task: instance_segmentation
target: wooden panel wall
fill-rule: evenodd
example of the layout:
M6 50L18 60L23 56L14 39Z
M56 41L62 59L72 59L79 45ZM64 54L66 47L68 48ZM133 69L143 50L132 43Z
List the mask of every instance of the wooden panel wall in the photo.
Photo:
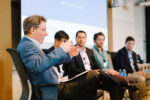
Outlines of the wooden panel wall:
M9 0L0 0L0 100L12 100L12 66L11 59L9 55L6 51L6 48L8 48L12 47L11 32L11 1Z

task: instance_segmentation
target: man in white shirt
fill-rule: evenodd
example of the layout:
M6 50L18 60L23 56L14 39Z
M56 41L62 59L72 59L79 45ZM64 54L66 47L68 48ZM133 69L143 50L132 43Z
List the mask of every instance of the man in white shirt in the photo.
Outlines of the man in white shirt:
M93 50L86 47L85 48L86 38L87 37L86 32L85 32L81 30L76 33L76 45L79 46L79 55L75 57L73 57L73 59L74 61L67 63L65 63L63 67L64 71L64 76L67 75L68 75L69 78L71 78L77 75L78 74L83 73L81 72L92 70L90 71L95 71L95 73L97 73L99 77L99 78L98 82L99 80L98 88L100 89L107 90L109 92L111 100L122 100L123 94L120 90L120 86L118 84L118 80L115 79L109 75L108 75L101 71L101 69L95 59Z

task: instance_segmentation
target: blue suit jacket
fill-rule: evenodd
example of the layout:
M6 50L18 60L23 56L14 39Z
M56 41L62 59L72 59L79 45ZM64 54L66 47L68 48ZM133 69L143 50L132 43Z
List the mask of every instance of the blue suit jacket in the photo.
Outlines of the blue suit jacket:
M20 41L20 42L17 48L17 52L19 53L22 60L26 68L28 74L32 83L37 86L41 84L58 84L58 81L57 76L52 68L52 66L66 62L70 60L70 57L61 47L57 48L49 53L45 55L42 50L35 45L31 40L25 37ZM49 99L53 99L57 97L57 86L53 87L49 87L45 88L45 87L40 88L42 92L42 94L49 94L46 96L44 95L45 97ZM54 94L56 95L53 95Z

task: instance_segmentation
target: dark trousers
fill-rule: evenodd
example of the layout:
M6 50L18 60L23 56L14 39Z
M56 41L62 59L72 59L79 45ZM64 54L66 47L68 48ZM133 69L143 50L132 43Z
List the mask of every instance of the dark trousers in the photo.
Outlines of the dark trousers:
M120 87L116 83L118 82L113 82L116 80L113 80L111 76L104 73L102 74L101 72L100 76L101 76L100 78L99 75L94 71L89 71L88 73L83 75L79 77L74 80L64 84L59 85L58 88L58 100L96 100L97 89L101 89L106 90L109 92L111 99L112 100L122 100L120 89ZM100 79L104 80L104 84L100 84Z
M57 100L58 97L58 100L96 100L97 93L97 89L100 87L101 89L106 90L109 92L111 99L112 100L121 100L120 97L120 95L119 86L115 84L117 82L114 82L110 76L105 74L106 73L99 75L102 77L98 77L100 76L94 71L92 70L87 73L73 80L63 84L58 85L58 95L54 95L57 94L57 86L43 87L41 87L42 95L43 100ZM100 78L101 80L103 76L104 84L101 85L100 82Z
M124 88L120 87L120 81L116 78L106 73L102 72L101 73L99 76L99 81L103 83L104 84L99 85L99 87L97 88L108 91L110 96L111 100L122 100L124 93Z
M130 100L139 100L138 93L135 91L129 91Z
M120 87L110 83L111 84L107 84L105 83L101 85L100 85L99 89L105 90L109 92L110 98L112 100L122 100L124 92L123 93L124 90Z
M96 100L97 89L98 83L98 74L94 71L89 71L89 72L75 79L64 84L62 84L58 85L58 100Z

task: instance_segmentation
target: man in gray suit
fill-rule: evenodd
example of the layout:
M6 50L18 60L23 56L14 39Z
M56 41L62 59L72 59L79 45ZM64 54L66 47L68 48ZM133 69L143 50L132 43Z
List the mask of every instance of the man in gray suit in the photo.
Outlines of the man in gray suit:
M42 100L57 100L57 95L62 94L62 98L58 98L58 99L65 100L84 100L82 95L77 98L78 92L76 83L80 84L82 88L80 92L85 89L87 94L86 98L88 98L85 100L93 100L92 96L89 97L88 93L89 93L93 92L93 88L96 92L97 80L96 82L98 75L91 71L90 73L83 75L83 77L77 79L72 82L60 85L56 85L56 84L59 84L58 77L56 71L53 66L57 65L62 64L71 60L71 57L78 55L78 47L74 47L72 42L61 43L58 48L56 48L49 53L48 54L44 54L40 47L40 44L42 44L44 39L47 35L46 28L46 19L42 16L35 15L29 17L25 19L23 24L24 32L25 35L20 42L17 48L17 52L19 53L31 81L33 85L34 85L40 89L42 96ZM42 84L55 84L55 85L51 86L46 86ZM86 85L90 83L88 82L92 82L94 84L91 86L89 85L90 86ZM85 86L89 87L88 90ZM71 90L75 90L76 91L71 91ZM76 95L73 94L74 92ZM91 78L86 78L89 77Z

